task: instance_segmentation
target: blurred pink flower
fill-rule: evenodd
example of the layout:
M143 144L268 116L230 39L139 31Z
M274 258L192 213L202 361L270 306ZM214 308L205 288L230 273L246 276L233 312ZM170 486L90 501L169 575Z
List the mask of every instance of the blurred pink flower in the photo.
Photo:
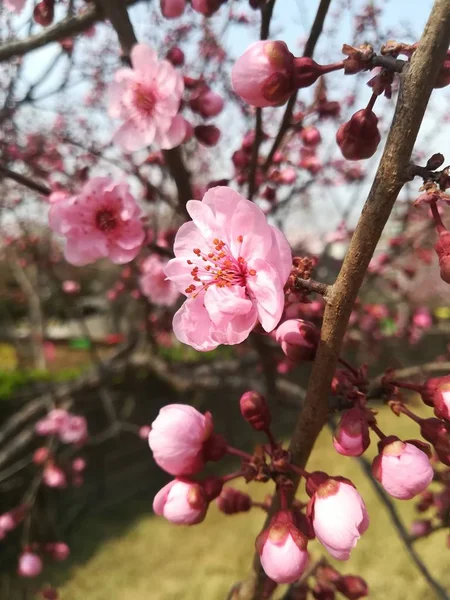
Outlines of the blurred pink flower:
M155 51L144 44L136 44L131 51L131 60L133 68L122 68L116 72L114 81L110 87L109 115L113 118L125 120L114 136L114 142L127 152L133 152L155 143L162 149L169 149L181 144L185 137L186 127L184 119L178 112L184 88L183 77L176 71L171 63L165 60L159 61Z
M62 288L64 292L68 294L72 294L77 293L80 289L80 285L78 282L71 280L65 280L64 282L63 280Z
M50 463L44 468L43 475L43 483L49 487L56 488L62 488L66 487L67 483L65 472L56 465Z
M128 263L136 257L145 238L145 234L140 218L140 210L129 190L129 186L124 183L115 183L112 179L104 177L96 177L87 182L78 195L69 197L52 204L49 213L49 224L54 231L66 237L65 258L69 263L79 266L91 263L102 257L109 257L111 261L117 264Z
M213 432L213 423L210 413L204 415L189 405L173 404L163 407L160 411L158 416L152 424L148 439L155 460L160 467L173 475L191 475L201 470L204 464L203 445L210 437Z
M152 255L145 259L141 266L142 274L140 278L140 286L143 293L153 304L164 306L169 306L173 305L179 296L179 292L174 282L166 278L164 269L168 261L156 255Z
M19 13L22 11L26 3L26 0L5 0L4 3L7 9L11 10L12 12Z
M221 186L209 189L201 201L192 200L187 203L187 210L194 221L182 224L177 234L174 245L175 258L169 261L166 268L166 274L188 298L184 304L174 316L173 325L175 335L182 342L202 351L212 350L220 344L238 344L246 339L258 320L265 331L271 331L277 326L284 308L284 285L291 270L292 256L288 242L279 230L269 225L262 210L230 188Z
M37 554L30 552L24 552L19 556L18 567L18 574L23 577L32 578L36 577L42 572L43 564L41 558Z

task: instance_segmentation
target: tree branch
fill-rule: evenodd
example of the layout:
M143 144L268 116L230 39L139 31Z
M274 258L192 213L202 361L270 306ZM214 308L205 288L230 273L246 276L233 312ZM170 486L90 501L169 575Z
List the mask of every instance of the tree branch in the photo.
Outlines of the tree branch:
M43 195L48 196L51 194L51 189L45 185L37 182L28 177L14 171L13 171L5 166L0 164L0 177L3 177L11 179L24 186Z
M298 418L289 449L292 463L304 468L317 438L328 417L328 397L333 376L352 309L372 256L405 179L405 174L420 126L435 82L448 48L450 40L450 0L436 0L419 45L410 62L401 75L401 86L391 128L375 178L336 282L331 288L324 315L321 337L309 382L307 394ZM241 585L237 598L241 600L258 600L266 577L260 565L259 557L256 553L252 575ZM298 478L289 494L291 502L299 483ZM273 511L278 509L275 501Z

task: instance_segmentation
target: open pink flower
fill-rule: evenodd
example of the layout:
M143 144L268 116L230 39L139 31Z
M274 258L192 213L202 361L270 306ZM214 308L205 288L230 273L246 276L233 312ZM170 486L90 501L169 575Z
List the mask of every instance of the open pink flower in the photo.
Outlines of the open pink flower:
M156 255L146 258L142 265L142 274L140 278L140 286L143 293L154 304L162 306L169 306L173 305L179 296L179 292L174 282L168 280L165 274L164 269L168 261Z
M338 560L348 560L351 551L361 536L368 529L369 519L364 502L355 487L348 481L338 478L328 477L318 486L309 503L308 510L312 520L314 532L317 538L332 556Z
M395 498L407 500L412 498L426 489L433 479L433 469L427 455L414 444L402 441L393 436L382 440L379 444L380 454L375 457L372 466L372 471L374 476L388 493Z
M262 210L230 188L221 186L209 189L201 201L192 200L187 203L187 210L194 221L183 224L177 233L174 245L175 258L169 261L166 268L166 274L188 298L174 317L173 326L176 337L182 342L202 351L212 350L220 344L238 344L245 340L258 321L267 332L271 331L277 326L284 308L284 295L283 288L291 269L292 260L291 251L287 241L279 230L269 225Z
M129 190L129 186L124 183L116 183L108 177L96 177L87 182L78 195L69 197L52 204L49 213L49 224L54 231L66 237L65 258L69 263L79 266L85 265L104 257L109 257L111 261L117 264L128 263L136 257L145 238L145 234L140 218L140 210Z
M213 433L213 423L210 413L204 415L191 406L182 404L174 404L163 407L160 411L158 416L153 423L148 439L155 460L160 467L173 475L191 475L201 470L204 464L203 446Z
M182 143L186 133L186 125L184 119L178 112L184 88L183 78L175 69L171 63L165 60L159 61L155 51L144 44L136 44L131 51L131 61L133 68L121 68L116 72L114 81L110 87L109 115L113 118L125 120L114 136L114 142L126 151L133 152L155 143L162 149L170 149Z
M20 13L23 9L26 3L26 0L5 0L4 5L5 3L6 9L7 8L13 12L18 13Z
M172 523L183 525L191 525L199 523L205 518L209 503L205 492L200 484L185 480L175 479L162 488L154 498L153 507L154 512L159 516L163 516Z

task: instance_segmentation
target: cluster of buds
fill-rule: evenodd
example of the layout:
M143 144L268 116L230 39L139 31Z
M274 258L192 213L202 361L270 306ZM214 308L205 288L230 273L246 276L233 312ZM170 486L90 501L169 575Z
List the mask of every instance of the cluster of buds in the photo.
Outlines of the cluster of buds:
M25 547L18 559L18 566L17 571L19 576L26 578L34 578L40 575L43 569L44 563L42 556L44 555L54 562L61 562L67 560L70 554L70 548L65 542L53 542L41 545L35 544Z
M88 435L86 419L82 416L74 415L63 409L53 409L48 413L46 417L38 421L35 426L35 431L37 435L44 436L57 436L60 442L66 444L73 444L82 445L87 439Z
M256 391L248 391L240 399L241 415L253 429L266 435L269 444L258 445L252 455L228 445L224 438L215 432L210 414L202 414L192 407L184 405L170 405L163 408L152 425L149 435L149 443L157 464L176 477L155 496L153 507L156 514L163 516L174 524L193 525L204 520L210 502L215 499L220 510L227 515L248 511L254 507L269 511L271 507L270 500L263 503L253 502L250 495L223 485L239 476L248 481L275 481L282 508L273 514L269 525L257 538L256 547L266 574L276 583L293 583L300 578L309 562L308 541L316 537L331 555L338 560L347 560L362 533L367 529L369 521L364 502L351 481L341 477L333 477L321 472L309 473L290 463L290 454L274 439L271 430L272 415L265 398ZM241 468L236 472L220 477L195 478L208 460L218 460L227 453L241 458ZM304 476L306 489L310 499L307 506L296 501L289 508L287 504L287 493L293 484L292 480L296 473Z

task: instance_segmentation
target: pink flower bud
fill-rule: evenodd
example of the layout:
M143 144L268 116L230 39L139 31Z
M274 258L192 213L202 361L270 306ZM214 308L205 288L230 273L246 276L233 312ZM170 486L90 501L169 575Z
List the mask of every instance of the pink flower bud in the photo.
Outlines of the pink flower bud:
M265 398L259 393L255 391L247 391L240 397L240 410L243 417L255 430L260 431L268 430L271 424L271 415L269 407Z
M239 490L229 487L223 489L220 495L216 500L219 510L228 515L235 514L241 512L248 512L252 505L251 497L247 494L244 493Z
M140 426L138 434L141 439L146 440L147 440L151 431L151 427L147 425L145 425L141 427Z
M15 508L5 513L0 516L0 530L5 533L9 532L16 528L19 523L24 519L28 511L29 507L25 504L21 504Z
M411 522L410 533L411 535L417 537L424 537L430 534L432 529L432 524L430 520L426 519L419 519Z
M443 281L450 284L450 232L446 231L440 232L438 240L435 246L435 251L438 256L440 271L440 276Z
M43 483L49 487L56 488L62 488L66 487L67 483L66 476L64 472L57 466L52 464L48 464L45 468L43 472Z
M32 578L36 577L42 572L43 564L41 558L37 555L31 552L24 552L19 556L18 567L18 572L19 576L23 577Z
M362 109L354 114L348 122L340 126L336 135L336 140L344 157L349 160L358 160L370 158L375 152L381 139L377 124L378 124L378 119L372 110Z
M40 24L41 26L45 27L49 25L53 22L54 16L54 0L43 0L35 6L33 13L33 17L36 23Z
M329 584L322 582L316 582L312 590L312 597L316 600L335 600L336 595L334 590ZM307 596L305 596L305 600L307 600Z
M193 10L203 15L208 17L213 15L220 7L227 0L191 0L191 3Z
M334 435L333 444L337 452L346 456L361 456L369 446L370 442L369 430L366 413L363 409L356 407L343 413Z
M278 106L285 103L295 90L293 79L294 69L294 57L289 51L287 45L281 41L259 41L252 44L233 66L231 76L234 90L246 103L257 107Z
M41 447L36 449L33 455L33 463L37 465L40 465L45 463L49 457L50 453L48 448L44 447Z
M72 461L72 471L76 473L82 473L86 468L86 462L83 458L80 457L76 458Z
M185 9L186 4L186 0L160 0L160 5L161 11L164 17L170 19L176 18L182 15Z
M433 478L433 469L426 454L412 443L404 442L393 436L380 441L378 445L380 454L376 456L372 464L372 474L381 484L388 494L395 498L407 500L412 498L427 488Z
M62 443L69 444L80 444L86 441L88 436L87 427L87 422L84 416L69 415L69 418L63 427L59 430L59 438Z
M287 357L295 362L308 361L313 360L315 355L317 346L319 339L319 333L314 325L310 322L299 319L290 319L281 324L276 330L275 336L283 351Z
M194 132L195 136L199 142L206 146L215 146L218 142L220 138L221 134L220 129L213 125L199 125L194 128Z
M364 579L358 576L352 575L343 575L335 584L337 590L342 594L349 600L358 600L369 595L369 590L367 584Z
M318 485L309 503L307 513L311 519L316 537L332 556L338 560L347 560L350 556L351 551L356 545L360 537L368 528L369 520L365 504L359 493L350 481L336 478L328 477Z
M176 46L169 49L169 50L166 55L166 57L172 65L177 66L181 66L184 64L185 58L184 52L178 47Z
M65 280L64 282L63 280L62 288L64 292L68 294L72 294L76 293L81 290L80 289L80 285L78 282L71 280Z
M47 586L40 591L41 595L44 600L58 600L59 596L59 595L56 589L55 589L51 587Z
M61 542L56 542L54 543L49 543L44 546L44 550L49 554L52 559L58 562L66 561L70 554L70 550L69 546L65 543Z
M216 116L222 111L224 104L223 98L219 95L213 92L205 86L201 88L190 98L189 105L193 112L200 114L204 118Z
M190 525L200 523L205 517L208 506L208 500L205 492L200 484L185 480L175 479L162 488L155 497L153 504L153 509L156 514L160 516L164 516L167 520L175 524Z
M273 517L270 526L258 536L256 542L256 549L260 556L261 564L268 577L278 583L292 583L300 577L304 571L308 561L307 539L294 525L292 514L288 511L281 511Z
M152 425L152 429L149 435L149 444L157 464L172 475L191 475L200 471L204 465L203 447L205 443L211 436L213 432L213 422L210 414L203 415L191 406L179 404L164 406L160 411L158 416Z
M308 147L314 147L318 145L321 141L321 136L319 130L315 127L310 126L303 128L301 132L300 137L304 145Z

